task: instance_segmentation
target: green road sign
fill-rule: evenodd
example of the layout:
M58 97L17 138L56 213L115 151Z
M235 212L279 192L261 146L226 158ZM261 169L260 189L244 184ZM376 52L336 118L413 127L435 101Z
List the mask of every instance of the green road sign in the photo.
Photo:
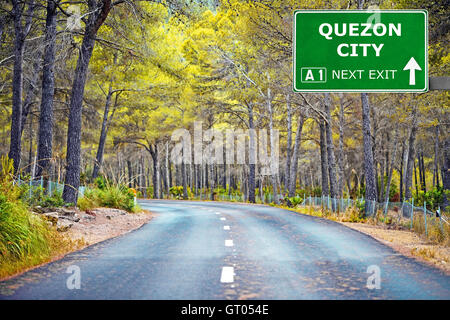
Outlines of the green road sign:
M293 71L294 75L293 90L300 92L428 92L428 60L427 56L428 40L428 21L427 10L379 10L373 11L351 10L296 10L294 16Z

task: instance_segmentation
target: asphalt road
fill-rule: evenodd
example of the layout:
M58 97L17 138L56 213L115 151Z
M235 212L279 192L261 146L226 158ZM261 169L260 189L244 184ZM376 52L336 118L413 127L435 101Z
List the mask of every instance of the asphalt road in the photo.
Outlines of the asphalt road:
M156 213L156 217L138 230L68 255L60 260L26 273L13 279L0 283L0 299L355 299L450 299L450 277L438 270L401 255L370 237L334 222L267 206L236 204L231 203L151 200L140 202L141 206ZM74 270L79 270L80 289L73 288L76 283Z

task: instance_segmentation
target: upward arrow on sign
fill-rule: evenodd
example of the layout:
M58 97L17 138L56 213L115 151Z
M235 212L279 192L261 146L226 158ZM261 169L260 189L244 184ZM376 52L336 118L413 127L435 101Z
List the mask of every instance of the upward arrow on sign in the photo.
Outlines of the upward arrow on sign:
M411 57L411 58L403 69L404 70L408 70L410 71L409 84L410 85L415 85L415 70L419 70L420 71L422 70L414 58L415 57Z

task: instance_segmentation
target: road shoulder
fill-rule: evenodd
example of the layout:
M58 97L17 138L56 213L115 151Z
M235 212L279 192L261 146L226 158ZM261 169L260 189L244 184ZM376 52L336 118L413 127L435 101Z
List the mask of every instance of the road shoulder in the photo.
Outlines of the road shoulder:
M382 243L390 247L401 254L427 264L431 266L436 267L443 271L448 275L450 275L450 247L438 245L427 242L415 233L405 230L390 229L386 226L361 223L335 221L353 229L368 235Z
M73 246L67 247L70 248L66 252L52 256L49 260L45 262L26 269L12 275L0 279L0 282L14 278L27 272L61 259L71 253L79 251L97 243L126 234L141 227L155 217L155 214L147 210L143 210L137 213L129 213L123 210L108 208L96 208L96 209L78 212L76 216L80 217L79 222L72 221L70 227L66 231L62 232L67 238L73 242Z

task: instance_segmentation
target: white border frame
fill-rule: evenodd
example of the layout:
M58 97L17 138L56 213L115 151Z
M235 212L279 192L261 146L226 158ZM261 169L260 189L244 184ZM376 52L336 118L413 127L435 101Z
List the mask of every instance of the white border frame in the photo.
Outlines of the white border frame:
M301 67L300 72L300 79L302 83L326 83L327 81L327 68L323 67ZM321 69L325 70L325 80L319 81L303 81L302 75L303 71L303 69L311 69L318 70L316 69L323 70Z
M421 93L429 91L428 62L428 11L424 9L410 10L328 10L322 9L324 10L295 10L293 14L293 87L293 92L377 92L381 93L388 92L419 92ZM422 89L296 89L296 78L297 74L296 69L296 57L295 53L296 47L296 15L302 13L368 13L368 12L372 13L375 11L382 13L420 13L424 14L425 24L425 64L425 70L424 74L425 78L425 87Z

